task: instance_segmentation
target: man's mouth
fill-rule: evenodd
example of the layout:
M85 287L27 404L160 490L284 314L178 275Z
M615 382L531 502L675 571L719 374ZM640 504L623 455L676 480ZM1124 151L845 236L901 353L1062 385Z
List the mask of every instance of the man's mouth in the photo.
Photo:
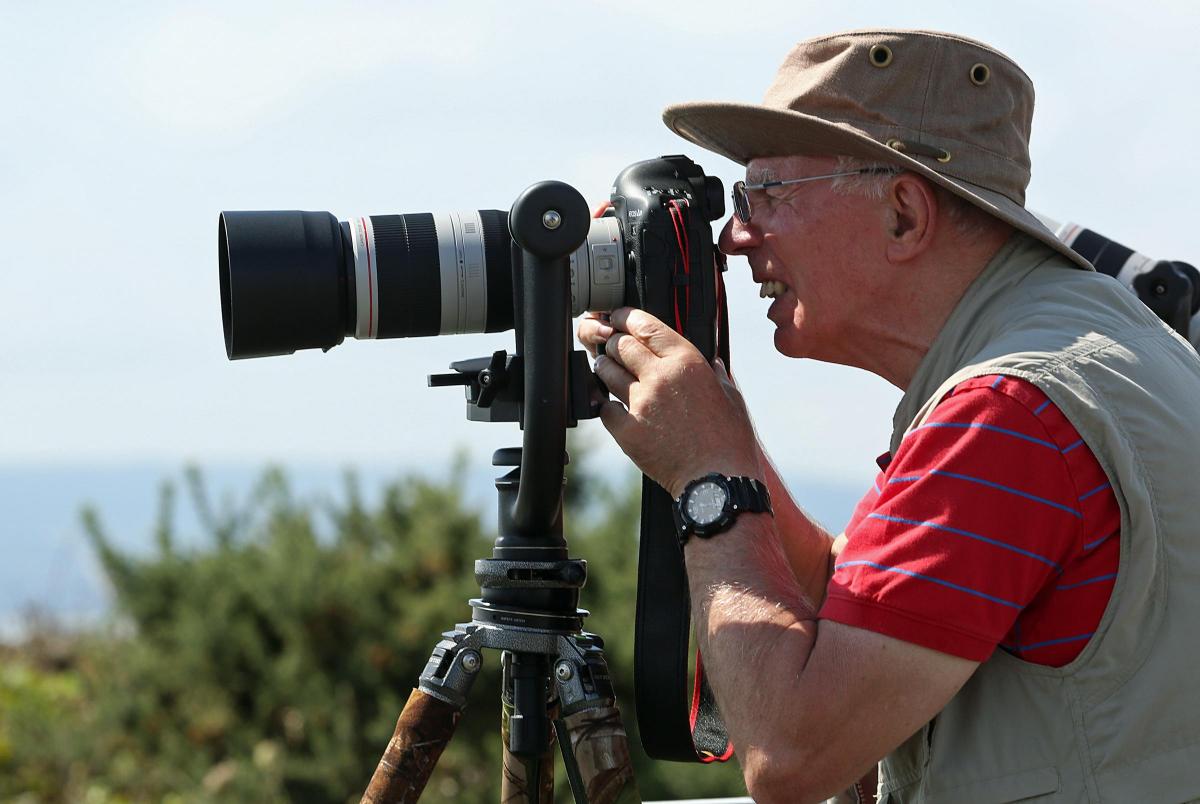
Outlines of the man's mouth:
M760 285L760 298L770 298L775 299L784 294L789 289L784 283L774 280L765 280Z

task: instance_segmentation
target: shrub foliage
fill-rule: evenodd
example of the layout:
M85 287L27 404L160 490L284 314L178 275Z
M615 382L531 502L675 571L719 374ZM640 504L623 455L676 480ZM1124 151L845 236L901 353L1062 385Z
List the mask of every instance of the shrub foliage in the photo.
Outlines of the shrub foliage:
M459 462L445 482L409 476L387 486L378 505L367 506L352 474L335 502L295 498L281 470L268 470L240 503L215 506L197 469L185 471L183 488L204 532L200 547L181 548L176 534L175 484L163 485L152 553L130 554L117 549L94 510L84 511L84 526L113 591L115 618L109 626L71 636L65 659L49 660L37 641L0 656L0 798L25 801L356 802L392 732L398 714L441 632L470 616L466 601L478 595L472 562L491 553L494 521L463 503L464 466ZM587 627L603 635L634 750L640 790L646 799L743 794L737 768L656 763L640 754L632 704L633 622L636 591L638 496L635 482L613 488L574 470L566 517L571 553L589 559L589 579L580 604L593 612ZM471 695L471 703L421 800L431 802L497 801L499 797L499 656L491 653ZM571 800L560 767L557 799Z

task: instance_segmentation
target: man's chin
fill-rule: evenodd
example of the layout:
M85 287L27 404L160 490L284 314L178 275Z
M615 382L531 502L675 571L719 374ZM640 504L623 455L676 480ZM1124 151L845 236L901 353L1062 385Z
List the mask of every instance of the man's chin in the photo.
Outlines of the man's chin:
M777 325L773 336L774 348L781 354L788 357L799 358L808 356L803 344L803 339L793 328Z

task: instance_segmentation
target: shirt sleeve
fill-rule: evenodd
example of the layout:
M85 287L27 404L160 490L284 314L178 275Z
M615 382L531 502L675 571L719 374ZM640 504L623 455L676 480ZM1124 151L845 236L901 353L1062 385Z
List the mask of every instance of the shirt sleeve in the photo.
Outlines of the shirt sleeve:
M909 433L875 483L874 504L860 509L847 532L847 544L837 561L819 617L870 630L978 662L988 658L1021 613L1063 570L1063 566L1081 547L1083 530L1078 491L1058 440L1027 405L998 388L1003 378L984 378L960 385L937 406L927 422Z

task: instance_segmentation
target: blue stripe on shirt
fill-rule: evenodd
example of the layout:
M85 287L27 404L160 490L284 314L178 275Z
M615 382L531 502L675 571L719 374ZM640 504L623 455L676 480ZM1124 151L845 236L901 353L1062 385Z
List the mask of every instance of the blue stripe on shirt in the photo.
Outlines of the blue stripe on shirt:
M887 484L906 482L912 482L920 479L923 475L918 474L905 476L888 479Z
M1070 584L1059 585L1054 588L1057 590L1067 590L1097 583L1117 578L1117 572L1098 576L1082 581Z
M1009 493L1065 511L1082 520L1082 514L1077 510L1044 498L990 481L966 475L934 469L930 471L930 474L949 477L979 484Z
M888 566L865 560L855 560L835 565L834 570L857 566L869 566L882 571L891 572L927 581L991 601L1018 610L1022 609L1021 605L963 586L956 584L931 576L897 567Z
M1078 498L1080 502L1092 496L1097 493L1110 487L1110 483L1106 482L1099 486L1085 493Z
M1040 414L1045 408L1051 404L1051 400L1047 399L1032 412L1035 416Z
M986 543L1029 557L1046 564L1061 572L1062 568L1055 562L1048 558L1001 541L958 528L929 521L911 520L872 512L866 517L890 522L930 528L959 535Z
M1120 531L1115 531L1085 544L1083 546L1083 550L1089 550L1101 544L1112 536L1116 535Z
M1009 429L981 423L931 422L919 426L910 431L906 436L921 430L928 428L980 429L985 431L1001 433L1059 451L1058 446L1051 442L1037 438Z

